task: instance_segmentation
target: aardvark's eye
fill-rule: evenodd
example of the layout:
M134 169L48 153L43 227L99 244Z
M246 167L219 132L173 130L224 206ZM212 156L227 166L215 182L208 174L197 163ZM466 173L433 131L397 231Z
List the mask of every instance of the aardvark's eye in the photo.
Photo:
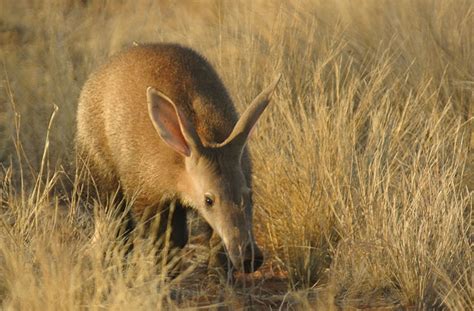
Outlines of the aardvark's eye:
M205 205L208 207L212 207L214 204L215 198L214 200L214 195L210 194L211 193L206 193L205 196Z

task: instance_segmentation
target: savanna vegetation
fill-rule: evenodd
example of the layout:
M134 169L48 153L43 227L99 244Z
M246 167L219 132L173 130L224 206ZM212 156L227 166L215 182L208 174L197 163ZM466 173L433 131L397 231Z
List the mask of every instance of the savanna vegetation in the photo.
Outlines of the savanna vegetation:
M395 308L473 310L472 241L472 213L474 190L473 120L474 102L474 4L470 0L262 1L112 1L0 0L0 55L2 64L0 89L0 300L2 309L39 310L102 309L142 310L184 308L268 308L296 309ZM229 284L192 265L172 280L167 279L170 264L190 254L192 248L174 256L171 263L155 257L155 245L146 239L135 241L135 251L129 254L113 233L118 224L97 201L93 209L86 196L95 190L87 181L87 169L76 163L74 150L75 112L80 89L88 75L109 56L127 46L144 42L177 42L191 47L204 54L220 73L240 112L279 71L283 74L280 84L249 145L254 163L255 232L267 259L262 269L248 276L236 276L236 284ZM104 238L91 241L94 226L100 225Z

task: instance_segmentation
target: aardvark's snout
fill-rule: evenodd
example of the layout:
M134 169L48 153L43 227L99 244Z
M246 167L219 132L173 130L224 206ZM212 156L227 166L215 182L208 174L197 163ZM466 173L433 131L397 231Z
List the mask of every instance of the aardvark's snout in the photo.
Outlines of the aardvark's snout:
M228 249L229 256L235 269L247 273L254 272L263 264L264 258L263 254L259 248L256 243L249 243L244 247L237 247L233 249Z
M261 251L255 243L252 245L249 244L245 252L244 256L243 267L243 272L248 273L256 271L263 263L264 259L263 255Z

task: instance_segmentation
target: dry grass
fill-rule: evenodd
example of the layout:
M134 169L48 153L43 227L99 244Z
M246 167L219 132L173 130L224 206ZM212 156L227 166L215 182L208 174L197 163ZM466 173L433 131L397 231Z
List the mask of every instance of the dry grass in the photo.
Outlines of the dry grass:
M0 300L4 309L147 309L204 306L310 308L400 306L421 309L440 307L457 310L473 308L471 232L474 180L473 90L474 82L474 7L469 0L363 1L246 1L121 1L49 1L1 0L0 21L0 54L3 64L0 98L0 208ZM251 148L255 164L256 223L258 239L269 259L263 277L242 278L247 283L232 287L196 277L196 272L165 282L167 265L157 264L153 246L143 239L138 250L124 261L125 248L111 238L90 243L94 218L106 223L104 231L111 232L116 224L104 215L83 213L82 171L75 170L73 147L75 109L79 91L88 74L110 55L133 42L172 41L191 46L205 54L221 74L241 110L278 71L284 74L271 106L255 133ZM281 271L286 277L278 281L267 275Z

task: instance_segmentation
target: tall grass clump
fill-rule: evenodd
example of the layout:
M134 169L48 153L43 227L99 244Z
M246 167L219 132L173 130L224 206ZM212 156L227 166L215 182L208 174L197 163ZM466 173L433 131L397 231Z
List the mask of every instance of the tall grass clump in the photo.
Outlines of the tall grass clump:
M396 307L472 309L472 255L470 242L474 181L473 89L474 73L474 6L469 0L335 1L184 1L177 4L166 1L5 1L0 12L0 52L3 67L0 100L1 219L0 294L3 307L38 309L46 307L66 309L175 306L174 289L185 290L163 281L150 245L124 270L122 248L113 244L90 244L94 216L80 212L86 203L79 197L81 168L75 168L73 146L75 111L78 95L87 75L110 55L127 46L144 42L177 42L202 52L218 70L241 111L278 71L284 76L250 143L254 166L255 225L258 241L266 253L267 263L262 271L283 271L287 306L360 307L392 306ZM181 296L186 305L245 306L237 289L217 290L208 282L192 294ZM250 296L254 304L265 293L273 293L274 285L254 284ZM118 224L107 223L104 230L111 231ZM51 124L50 117L55 105L58 109ZM104 263L103 253L114 254ZM257 292L258 286L269 287Z

